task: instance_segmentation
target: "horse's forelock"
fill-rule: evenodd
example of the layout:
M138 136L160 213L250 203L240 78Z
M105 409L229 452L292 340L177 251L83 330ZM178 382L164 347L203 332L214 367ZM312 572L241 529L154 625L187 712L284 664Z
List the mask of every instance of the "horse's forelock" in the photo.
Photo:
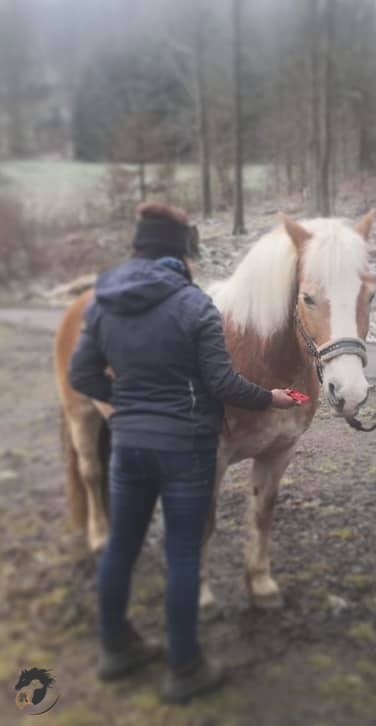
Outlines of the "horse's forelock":
M368 262L368 251L366 242L349 226L339 219L316 219L305 222L304 226L313 234L307 245L302 270L307 278L321 285L326 292L339 280L342 288L366 271Z

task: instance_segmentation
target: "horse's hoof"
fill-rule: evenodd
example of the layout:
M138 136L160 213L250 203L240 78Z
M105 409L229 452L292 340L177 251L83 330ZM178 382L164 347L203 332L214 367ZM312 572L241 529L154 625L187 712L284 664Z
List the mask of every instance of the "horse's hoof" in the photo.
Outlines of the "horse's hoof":
M268 575L260 575L252 577L249 572L245 572L245 578L246 586L248 590L252 603L256 608L263 609L279 609L283 607L283 598L275 581Z
M106 545L108 536L107 532L105 533L100 533L90 536L88 543L90 551L94 554L98 554L98 553L102 552Z
M216 603L215 598L208 584L204 582L201 586L200 597L200 608L208 608L213 607Z

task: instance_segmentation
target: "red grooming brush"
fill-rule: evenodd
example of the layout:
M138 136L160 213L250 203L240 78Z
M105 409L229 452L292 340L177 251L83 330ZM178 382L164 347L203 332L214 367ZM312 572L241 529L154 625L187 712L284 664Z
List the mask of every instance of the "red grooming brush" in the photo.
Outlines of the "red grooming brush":
M310 397L303 393L297 390L293 389L286 389L287 394L295 401L299 402L304 403L308 402L310 399Z

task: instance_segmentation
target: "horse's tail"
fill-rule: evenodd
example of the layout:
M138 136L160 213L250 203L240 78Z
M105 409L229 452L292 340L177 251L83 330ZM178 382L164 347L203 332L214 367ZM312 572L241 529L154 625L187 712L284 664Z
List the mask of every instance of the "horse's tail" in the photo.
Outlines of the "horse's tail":
M78 458L77 453L74 447L66 414L62 408L61 413L61 435L66 471L66 489L69 512L73 523L76 527L85 528L87 519L87 504L85 488L81 478L78 466Z

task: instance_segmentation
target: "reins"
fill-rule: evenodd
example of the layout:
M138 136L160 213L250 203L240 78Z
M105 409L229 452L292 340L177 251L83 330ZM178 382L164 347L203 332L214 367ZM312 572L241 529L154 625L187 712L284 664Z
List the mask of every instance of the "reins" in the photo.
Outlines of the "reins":
M354 429L358 431L365 432L371 432L375 430L376 428L376 422L372 425L367 427L360 421L354 417L351 419L346 419L347 423Z
M359 338L340 338L329 342L319 347L317 347L311 336L306 331L300 319L296 307L294 317L295 325L305 342L308 353L314 358L318 379L321 385L323 382L323 363L345 354L357 355L361 360L364 368L367 364L367 350L365 342ZM352 417L351 419L345 419L348 424L355 430L363 432L373 432L376 428L376 422L370 426L366 426L356 418Z

